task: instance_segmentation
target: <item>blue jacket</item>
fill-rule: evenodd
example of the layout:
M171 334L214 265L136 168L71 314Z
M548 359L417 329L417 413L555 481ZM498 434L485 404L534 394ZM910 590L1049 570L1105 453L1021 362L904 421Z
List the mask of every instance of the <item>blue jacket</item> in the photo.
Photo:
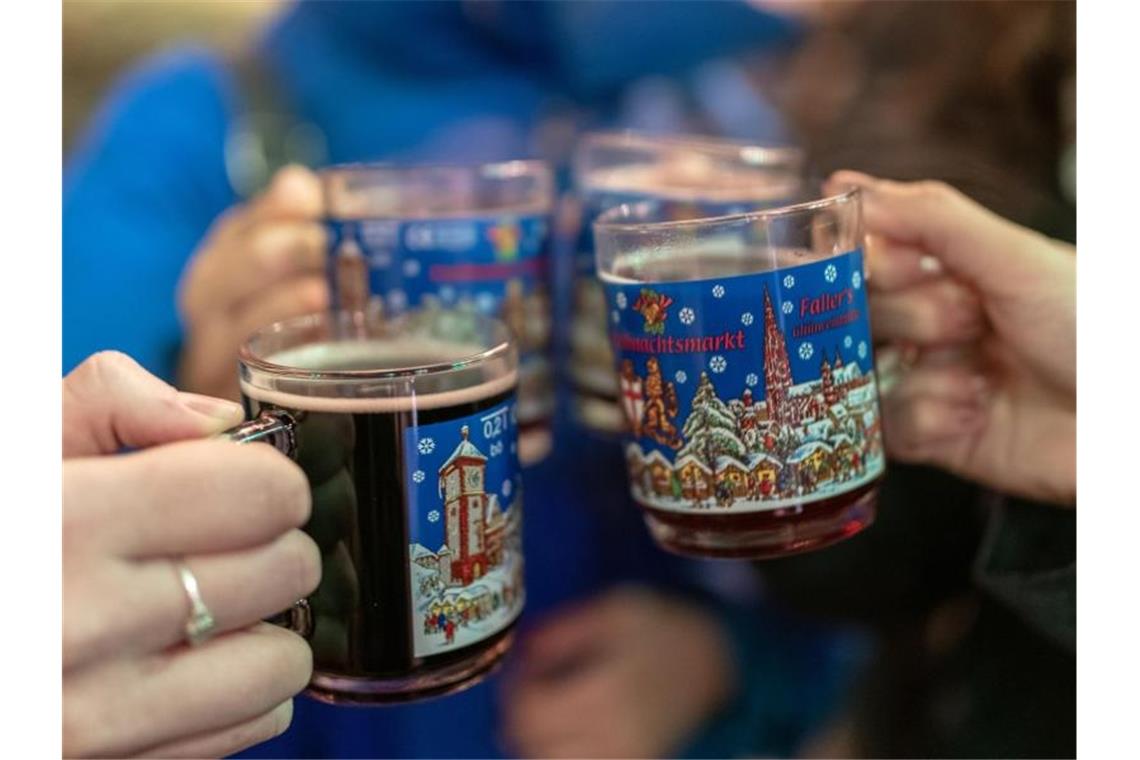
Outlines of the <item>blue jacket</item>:
M731 70L699 100L685 84L707 83L731 53L785 43L795 32L788 23L736 3L313 3L301 2L267 31L257 51L301 117L319 125L327 138L330 161L382 159L483 160L533 155L535 128L550 108L571 103L590 123L671 129L678 109L704 107L723 131L740 138L771 139L775 126L763 104L731 95ZM180 272L215 218L238 199L225 169L224 150L244 98L230 68L208 51L181 48L148 60L119 82L69 158L64 180L63 357L65 371L96 350L113 348L128 352L155 374L173 380L182 334L174 302ZM590 593L617 579L637 577L677 588L690 580L692 567L655 551L627 501L617 447L574 440L583 434L560 422L558 454L527 474L528 616L532 620L555 605ZM786 627L758 623L754 609L724 611L737 638L742 680L756 687L691 752L698 754L784 753L837 689L834 639L820 630L788 637ZM424 704L371 710L334 708L299 699L293 729L283 737L247 752L246 756L500 756L493 679L462 694ZM793 687L807 695L790 712L780 692ZM776 720L782 728L765 731L766 719Z

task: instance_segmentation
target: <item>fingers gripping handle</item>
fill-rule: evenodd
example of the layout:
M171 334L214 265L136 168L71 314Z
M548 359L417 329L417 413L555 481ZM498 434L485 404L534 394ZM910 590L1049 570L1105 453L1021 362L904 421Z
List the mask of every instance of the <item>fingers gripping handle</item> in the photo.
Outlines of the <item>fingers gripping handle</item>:
M296 419L286 411L274 410L261 412L258 417L247 421L222 434L230 440L238 443L261 442L269 443L291 459L296 459L297 450L296 441Z
M237 443L265 442L295 461L297 456L296 421L292 415L283 410L262 411L258 417L247 421L221 434L226 438ZM301 599L289 609L270 619L271 622L289 629L305 638L309 638L313 629L311 610L307 599Z

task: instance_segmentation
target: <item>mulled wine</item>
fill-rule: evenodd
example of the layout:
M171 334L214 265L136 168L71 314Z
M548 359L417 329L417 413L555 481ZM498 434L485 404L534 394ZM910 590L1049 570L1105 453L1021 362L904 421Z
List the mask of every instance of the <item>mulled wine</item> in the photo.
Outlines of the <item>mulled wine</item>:
M679 553L705 556L763 558L817 549L859 532L873 521L878 485L885 468L861 251L857 246L859 214L856 194L817 203L839 207L829 216L806 225L786 218L817 211L816 207L660 223L660 203L616 209L598 222L599 269L605 292L611 345L615 354L621 407L629 429L625 451L631 494L659 545Z
M514 626L524 602L520 480L517 461L516 372L505 355L496 368L487 364L480 345L383 327L358 335L358 323L345 336L293 339L294 345L262 353L261 366L243 361L242 392L249 416L259 420L288 420L293 455L311 482L313 515L305 528L321 549L323 581L295 616L313 648L314 672L308 693L322 701L356 703L397 702L448 693L473 684L493 668L510 646Z

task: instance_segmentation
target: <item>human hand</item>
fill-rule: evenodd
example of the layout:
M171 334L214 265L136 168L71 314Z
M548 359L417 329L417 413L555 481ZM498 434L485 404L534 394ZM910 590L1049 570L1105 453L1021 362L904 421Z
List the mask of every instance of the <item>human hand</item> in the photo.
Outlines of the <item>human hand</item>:
M259 622L312 592L320 578L320 559L316 544L299 530L310 511L308 484L299 468L270 447L200 439L241 421L239 405L178 391L150 375L125 355L107 352L90 357L63 380L63 752L65 756L224 756L283 732L291 720L291 697L309 682L312 657L307 643L292 632ZM200 594L214 615L220 635L195 647L183 646L190 605L175 565L184 560L198 579ZM114 455L126 446L143 450Z
M526 757L661 757L673 751L731 696L733 685L727 645L716 622L699 609L641 588L617 589L544 623L519 645L518 670L505 680L505 735L512 747Z
M890 374L898 353L880 354L885 440L889 452L899 460L931 464L997 489L1033 499L1063 504L1075 502L1075 397L1076 375L1075 249L1002 219L941 182L898 183L842 171L829 180L829 191L854 184L862 188L868 243L870 315L876 339L918 357L892 384Z
M256 330L277 321L325 309L330 302L325 273L327 234L320 222L323 205L320 181L312 172L296 165L281 169L264 192L250 203L232 208L217 220L185 269L179 287L179 308L186 336L179 365L179 386L192 391L235 400L238 396L237 353L242 341Z

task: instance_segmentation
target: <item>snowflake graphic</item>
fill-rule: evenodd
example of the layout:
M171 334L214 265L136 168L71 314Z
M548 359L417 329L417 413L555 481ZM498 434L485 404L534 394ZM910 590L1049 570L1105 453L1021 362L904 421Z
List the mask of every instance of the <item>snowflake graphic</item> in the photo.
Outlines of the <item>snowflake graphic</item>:
M429 522L434 523L438 522L440 518L440 512L437 510L432 510L428 513L427 518Z
M782 312L786 315L791 314L794 310L794 304L790 301L783 301L781 308Z
M496 310L497 304L495 296L491 293L483 291L476 296L476 304L477 308L481 313L488 314L493 314Z
M850 335L846 335L844 339L843 344L845 348L850 348L853 344L853 339Z
M814 355L814 346L809 342L804 342L799 345L798 354L802 360L808 360Z
M710 358L709 365L710 370L715 373L721 373L727 368L727 361L722 355L715 355Z
M861 359L865 359L868 351L868 347L865 341L861 341L858 345L857 351L858 355Z
M830 283L834 282L837 278L838 274L837 270L834 264L830 264L825 267L824 276L825 280Z
M682 370L678 370L675 375L675 379L678 384L683 384L687 382L687 374Z
M627 298L625 293L619 291L615 298L615 302L619 309L625 309L628 303Z
M690 307L685 307L680 310L678 317L683 324L690 325L695 321L695 312Z
M419 274L421 270L420 262L416 259L407 259L403 265L403 272L406 277L413 278Z
M745 382L749 387L754 387L758 384L759 380L757 373L750 373L746 375Z
M718 299L723 297L725 293L725 289L723 285L717 284L712 289L712 293L713 297Z
M795 279L793 275L789 274L784 277L783 282L783 286L786 288L790 288L794 287L795 283Z
M421 483L425 480L426 476L423 470L417 470L412 475L413 480L417 483Z
M401 311L407 306L407 298L405 293L403 290L395 289L390 291L389 291L387 299L390 307L393 311Z
M511 481L508 479L504 480L501 486L501 492L504 498L509 498L512 491L513 485Z
M856 289L860 289L862 282L862 274L858 271L852 272L851 281L852 287Z
M417 448L420 454L426 455L430 454L434 451L435 447L434 439L429 437L418 440Z
M753 324L754 318L752 312L744 312L741 317L741 323L746 326Z
M455 288L449 285L445 285L439 289L439 296L442 301L446 302L450 302L454 300L456 296Z
M611 311L611 318L614 324L618 324L620 321L620 313L616 310Z

